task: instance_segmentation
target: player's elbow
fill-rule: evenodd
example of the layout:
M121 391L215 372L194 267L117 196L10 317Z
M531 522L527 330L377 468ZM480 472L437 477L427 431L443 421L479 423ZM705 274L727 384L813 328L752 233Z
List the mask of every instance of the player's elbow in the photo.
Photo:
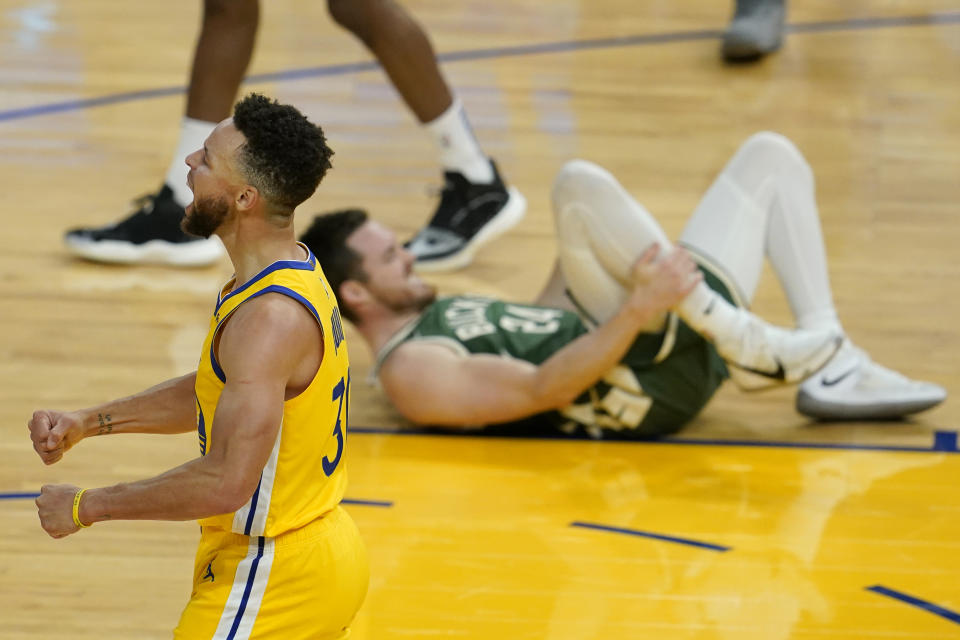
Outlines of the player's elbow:
M408 398L391 398L395 407L407 421L418 427L439 427L451 429L475 429L490 422L484 416L480 416L466 404L445 405L441 403L424 403L412 401Z
M213 509L217 514L230 513L237 511L249 501L254 491L247 492L224 490L214 501Z
M217 514L230 513L238 510L250 500L257 487L257 479L249 479L239 475L222 477L218 489L211 497L211 508Z
M406 410L398 408L402 416L409 422L416 426L422 427L433 426L442 426L437 418L429 415L429 413L415 410Z
M440 410L436 407L432 407L404 401L394 403L396 408L404 418L415 426L422 427L456 427L460 421L458 413Z
M538 376L531 386L528 392L530 408L529 414L541 413L563 408L574 402L583 390L565 385L558 385L551 379Z

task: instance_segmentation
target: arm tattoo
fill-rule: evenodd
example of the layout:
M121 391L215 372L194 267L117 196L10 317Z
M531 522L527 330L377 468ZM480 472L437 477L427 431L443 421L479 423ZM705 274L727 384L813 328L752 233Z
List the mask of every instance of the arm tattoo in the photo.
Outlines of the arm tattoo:
M99 413L98 418L99 424L98 435L103 435L111 433L113 428L112 422L110 414L105 414Z

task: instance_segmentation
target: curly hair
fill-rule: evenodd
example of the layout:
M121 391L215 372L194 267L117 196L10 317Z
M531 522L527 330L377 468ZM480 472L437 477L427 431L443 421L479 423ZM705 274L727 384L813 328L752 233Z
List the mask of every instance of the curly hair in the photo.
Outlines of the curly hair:
M361 268L362 257L347 245L347 239L368 220L367 211L360 209L346 209L317 215L309 227L300 237L300 241L309 247L316 257L335 295L339 298L339 290L344 281L352 279L365 282L369 276ZM341 303L340 308L341 314L353 323L357 319L350 309Z
M245 137L246 141L239 151L240 170L246 180L260 191L264 198L285 213L289 213L313 194L328 169L332 167L330 159L334 152L327 146L324 133L320 127L313 124L293 106L283 105L260 94L251 93L235 104L233 124Z

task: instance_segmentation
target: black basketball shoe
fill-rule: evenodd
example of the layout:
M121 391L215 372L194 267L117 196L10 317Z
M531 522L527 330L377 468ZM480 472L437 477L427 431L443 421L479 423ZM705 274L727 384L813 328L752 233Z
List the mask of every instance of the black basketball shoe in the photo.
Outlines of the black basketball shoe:
M526 210L526 201L517 189L505 185L498 172L495 163L491 162L495 179L489 184L474 184L458 172L445 172L445 184L438 207L427 226L405 245L416 258L416 268L421 271L442 271L458 269L469 264L480 246L505 232L521 220Z
M68 231L65 235L64 241L67 248L73 254L93 261L128 264L164 264L178 266L205 266L213 263L223 255L223 246L216 237L204 239L189 235L180 228L180 223L185 214L184 209L173 199L173 191L165 184L158 193L142 196L134 201L135 211L118 223L98 228L81 228Z

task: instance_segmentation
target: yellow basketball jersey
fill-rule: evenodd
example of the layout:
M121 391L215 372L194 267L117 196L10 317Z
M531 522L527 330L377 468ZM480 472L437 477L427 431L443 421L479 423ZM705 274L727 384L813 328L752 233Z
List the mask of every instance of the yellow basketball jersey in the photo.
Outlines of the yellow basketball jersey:
M213 352L214 338L229 316L245 301L267 293L287 295L302 303L313 315L322 328L324 352L318 373L305 391L284 403L282 423L275 443L258 485L250 500L236 512L201 519L200 525L251 536L274 537L307 524L334 508L343 498L347 477L343 462L349 399L349 361L338 307L315 256L302 244L309 257L303 261L277 261L240 286L231 280L221 290L202 351L196 379L197 423L201 454L205 455L218 435L212 429L217 402L227 380Z

